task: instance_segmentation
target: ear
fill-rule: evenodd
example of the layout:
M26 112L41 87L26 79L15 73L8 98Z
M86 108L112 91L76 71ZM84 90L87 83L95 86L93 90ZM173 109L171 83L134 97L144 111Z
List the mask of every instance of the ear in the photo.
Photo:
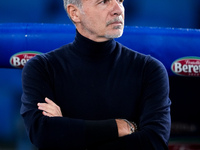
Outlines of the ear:
M67 12L73 22L76 23L80 22L80 18L79 17L80 11L78 7L72 4L69 4L67 7Z

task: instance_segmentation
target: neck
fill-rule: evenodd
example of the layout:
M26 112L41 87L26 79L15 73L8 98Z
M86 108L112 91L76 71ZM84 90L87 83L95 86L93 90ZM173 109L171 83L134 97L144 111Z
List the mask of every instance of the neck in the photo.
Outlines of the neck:
M82 35L77 31L76 33L76 37L73 43L76 48L76 50L79 54L93 56L102 56L109 55L114 49L116 45L116 43L114 39L112 39L102 42L97 42L90 39L86 37L85 37Z
M84 30L80 28L77 28L77 30L80 34L89 39L96 42L104 42L112 39L114 38L108 38L104 36L98 36L92 32L85 29Z

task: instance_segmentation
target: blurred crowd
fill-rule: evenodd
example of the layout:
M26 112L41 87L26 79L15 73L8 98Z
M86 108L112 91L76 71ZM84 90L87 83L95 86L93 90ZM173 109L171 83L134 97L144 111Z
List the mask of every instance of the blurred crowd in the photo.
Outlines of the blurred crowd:
M200 28L200 1L194 0L161 0L163 1L157 0L125 0L124 3L126 10L126 22L125 22L127 26L149 26L164 27L185 28ZM16 1L10 0L0 1L0 23L24 22L27 23L61 23L67 24L71 23L66 14L63 8L63 0L33 0L35 1L29 0L20 0Z

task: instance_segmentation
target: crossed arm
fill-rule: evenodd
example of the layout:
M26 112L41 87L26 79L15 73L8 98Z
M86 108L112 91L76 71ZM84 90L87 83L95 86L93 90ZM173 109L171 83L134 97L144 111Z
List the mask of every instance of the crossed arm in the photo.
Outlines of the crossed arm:
M144 74L144 85L143 94L140 100L141 106L137 106L141 108L140 120L137 121L140 125L140 131L130 135L130 126L122 119L94 121L63 117L60 107L46 97L45 99L45 103L37 103L42 102L45 95L52 98L54 97L51 91L49 84L46 80L48 80L47 75L41 73L45 69L41 66L39 71L35 69L42 65L39 62L32 66L28 63L24 69L22 76L23 78L23 89L21 114L24 119L28 135L29 135L31 142L39 148L63 148L67 149L82 148L93 146L94 143L104 143L97 146L101 149L109 148L114 146L117 150L123 147L123 149L153 149L159 150L167 149L167 143L169 138L170 128L170 106L171 102L168 98L168 83L166 71L163 71L163 67L156 65L153 67L146 67L147 69ZM93 129L93 124L95 124L95 129ZM41 84L43 88L41 93ZM117 133L119 138L116 139ZM39 110L42 110L42 115ZM109 126L106 126L108 122ZM100 130L98 130L100 126Z
M46 97L45 100L46 103L38 103L37 105L39 110L42 110L42 112L44 116L53 117L63 117L62 114L60 107L53 102L53 101ZM118 129L118 136L121 137L128 135L132 133L131 129L130 124L129 124L125 121L122 119L115 119ZM131 125L135 130L135 127L132 123Z

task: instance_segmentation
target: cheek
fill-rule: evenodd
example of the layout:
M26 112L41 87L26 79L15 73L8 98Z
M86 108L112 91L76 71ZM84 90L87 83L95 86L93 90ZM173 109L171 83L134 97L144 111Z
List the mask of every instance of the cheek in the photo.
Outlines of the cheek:
M90 19L92 20L90 20L93 24L95 26L100 28L106 25L106 22L104 18L106 17L103 18L101 15L96 15L91 18Z
M96 30L102 29L102 28L106 27L107 16L102 12L102 13L100 12L99 14L99 11L96 11L92 10L94 11L89 11L89 9L87 10L85 9L83 17L84 17L84 24L89 27L92 28L96 28Z

